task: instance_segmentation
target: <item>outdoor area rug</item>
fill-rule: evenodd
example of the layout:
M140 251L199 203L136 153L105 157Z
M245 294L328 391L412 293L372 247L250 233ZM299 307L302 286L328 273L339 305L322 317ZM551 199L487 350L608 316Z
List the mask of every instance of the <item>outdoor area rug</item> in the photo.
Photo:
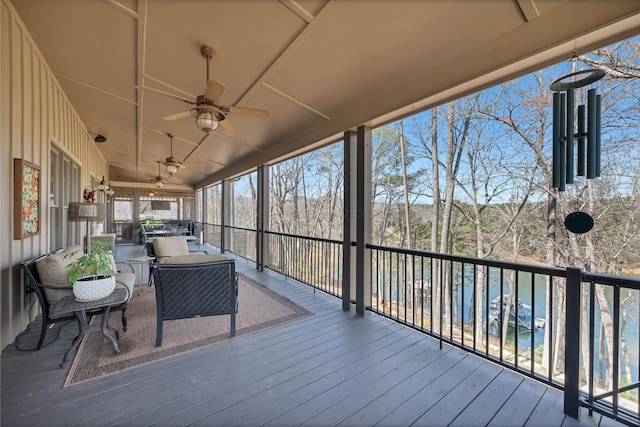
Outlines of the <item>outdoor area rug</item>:
M226 315L166 321L163 324L163 347L155 347L156 323L156 312L155 293L153 288L144 287L139 295L137 288L128 305L128 331L122 334L119 343L120 353L114 354L112 345L98 332L88 334L81 344L66 379L64 387L76 384L197 349L229 339L230 323L230 316ZM261 330L314 314L258 282L239 274L239 305L236 321L236 337ZM110 325L121 329L121 312L110 313ZM101 319L97 316L92 320L98 323Z

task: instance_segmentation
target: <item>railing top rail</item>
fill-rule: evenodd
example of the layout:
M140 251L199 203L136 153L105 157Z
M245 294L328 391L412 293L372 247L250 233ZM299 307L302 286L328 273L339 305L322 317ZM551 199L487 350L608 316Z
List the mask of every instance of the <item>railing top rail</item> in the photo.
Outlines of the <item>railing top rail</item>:
M317 237L300 235L293 234L267 230L265 232L269 234L288 237L293 237L306 240L310 240L324 242L339 244L343 244L343 240L331 239Z
M227 228L239 230L251 231L255 232L258 230L255 228L251 228L238 226L232 225L226 225Z
M398 248L379 245L368 244L365 246L369 249L380 250L408 255L440 259L450 261L498 268L521 271L559 277L566 277L566 269L558 267L542 266L488 259L483 259L466 256L453 255L414 249Z
M627 277L623 276L611 275L598 273L586 272L582 272L582 282L593 282L599 284L609 285L614 286L620 286L636 290L640 290L640 278Z

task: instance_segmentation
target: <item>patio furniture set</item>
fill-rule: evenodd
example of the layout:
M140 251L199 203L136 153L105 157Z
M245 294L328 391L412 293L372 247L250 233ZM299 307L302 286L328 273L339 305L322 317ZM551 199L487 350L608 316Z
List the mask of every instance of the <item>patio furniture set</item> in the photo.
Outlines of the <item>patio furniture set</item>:
M156 237L179 236L185 236L188 243L200 243L201 226L192 220L172 220L161 223L149 224L140 224L141 243L145 245L152 242Z
M162 346L163 321L193 317L229 315L231 324L230 337L235 336L236 313L238 308L237 295L238 286L234 260L225 255L201 253L196 255L189 248L186 236L157 237L147 247L149 253L144 262L149 261L156 295L157 326L155 346ZM116 288L109 296L93 302L77 301L73 295L68 273L67 266L82 253L79 246L60 249L21 263L28 291L35 293L40 308L42 320L39 339L35 350L39 350L43 345L47 331L52 324L76 319L79 332L64 356L60 366L64 367L71 351L78 347L83 337L90 332L100 332L112 343L116 355L119 351L117 340L120 332L108 325L108 314L112 311L122 311L123 332L127 330L127 307L136 285L143 286L133 267L134 260L116 264L111 255L116 275ZM91 325L91 318L98 315L102 316L101 324ZM120 272L116 267L122 263L130 271ZM109 334L109 330L115 332L116 340Z

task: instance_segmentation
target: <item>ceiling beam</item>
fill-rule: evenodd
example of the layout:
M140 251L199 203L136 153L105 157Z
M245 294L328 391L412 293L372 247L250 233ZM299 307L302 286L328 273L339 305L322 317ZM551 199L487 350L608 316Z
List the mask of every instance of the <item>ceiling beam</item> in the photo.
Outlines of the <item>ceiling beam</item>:
M147 14L147 0L138 0L137 39L137 52L136 81L138 86L142 86L145 72L146 38ZM138 104L136 120L137 120L136 127L136 172L141 172L142 140L144 101L144 95L142 90L137 89L137 100Z
M540 14L534 1L535 0L517 0L518 5L526 21L530 22L540 16Z
M329 13L337 7L337 3L333 1L329 1L316 16L295 38L287 47L272 63L266 70L254 83L239 99L234 105L240 105L251 97L266 81L289 57L322 22Z

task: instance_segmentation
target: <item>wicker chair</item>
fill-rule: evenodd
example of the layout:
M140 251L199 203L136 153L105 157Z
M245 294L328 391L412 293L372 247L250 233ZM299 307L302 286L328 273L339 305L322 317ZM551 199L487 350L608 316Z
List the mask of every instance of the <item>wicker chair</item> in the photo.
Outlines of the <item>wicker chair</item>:
M155 346L159 348L162 344L163 322L167 320L230 314L230 338L235 336L237 304L237 278L235 270L235 261L221 255L194 255L185 257L176 257L181 259L190 258L202 261L201 263L172 264L168 263L153 265L153 273L156 292L157 321L156 342ZM216 261L206 261L212 259L220 259Z

